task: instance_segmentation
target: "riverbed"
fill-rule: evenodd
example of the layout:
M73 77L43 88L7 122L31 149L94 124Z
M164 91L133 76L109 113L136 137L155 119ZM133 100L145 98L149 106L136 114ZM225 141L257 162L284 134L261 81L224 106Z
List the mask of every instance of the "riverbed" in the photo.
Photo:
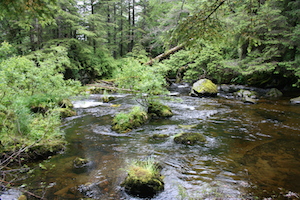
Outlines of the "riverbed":
M162 99L163 103L170 106L174 114L171 118L154 120L137 129L125 134L116 133L111 130L111 122L115 114L124 111L129 111L131 107L139 104L131 94L112 94L116 99L108 103L102 103L102 94L94 94L84 99L74 101L77 116L65 119L62 129L65 134L68 144L65 151L36 166L34 171L22 182L31 192L50 200L93 199L114 199L135 200L140 198L128 196L120 185L126 176L126 168L133 160L153 159L160 163L162 167L161 173L164 177L165 189L152 199L157 200L192 199L278 199L299 198L300 186L300 106L290 104L289 98L285 97L278 99L260 99L257 104L245 104L241 101L223 96L212 98L201 98L191 97L184 92L167 100ZM174 143L173 136L183 132L198 132L205 136L207 142L192 146ZM74 171L73 160L77 157L84 158L91 161L91 165L84 171ZM165 134L170 137L162 139L152 139L153 134Z

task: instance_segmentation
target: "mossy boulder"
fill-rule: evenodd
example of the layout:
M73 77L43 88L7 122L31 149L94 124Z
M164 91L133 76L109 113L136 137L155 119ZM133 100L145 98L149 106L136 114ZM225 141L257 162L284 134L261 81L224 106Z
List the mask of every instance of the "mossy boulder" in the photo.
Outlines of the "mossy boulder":
M271 88L266 94L267 97L273 98L277 98L282 96L283 94L281 91L276 88Z
M128 113L119 113L114 117L112 126L112 130L113 130L119 133L125 133L130 131L134 128L140 127L142 125L148 120L148 116L146 112L140 107L136 106Z
M135 163L129 167L128 174L126 178L121 185L125 188L125 192L129 194L130 195L143 198L151 198L153 197L161 191L164 190L164 185L163 178L160 174L160 170L157 164L152 162L153 161L140 161L142 162L137 162Z
M207 79L201 79L199 80L193 84L190 94L192 96L199 97L212 96L216 96L218 92L218 88L216 84L214 84L211 80Z
M165 118L172 117L173 115L173 113L170 107L161 103L162 102L157 101L153 101L149 103L148 108L148 114L153 118Z
M181 133L177 135L175 135L174 140L175 143L189 145L194 145L198 143L202 143L206 141L206 140L205 136L200 133Z

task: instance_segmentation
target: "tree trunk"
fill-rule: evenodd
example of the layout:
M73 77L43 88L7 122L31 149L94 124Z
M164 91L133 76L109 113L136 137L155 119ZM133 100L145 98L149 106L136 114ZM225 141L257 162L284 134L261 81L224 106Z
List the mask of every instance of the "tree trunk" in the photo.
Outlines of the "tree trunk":
M120 28L119 30L121 34L120 39L119 46L120 56L122 57L124 55L123 50L124 52L123 47L123 36L124 38L123 30L124 32L123 27L123 0L120 0Z
M127 51L130 52L132 51L131 42L131 32L132 26L131 22L132 24L131 17L131 0L128 0L128 40L129 42L127 46Z
M152 59L146 63L144 64L147 65L151 65L156 61L160 61L167 58L170 55L175 53L180 50L184 48L184 44L183 44L176 46L167 51L166 52L159 55Z
M131 38L130 36L131 40L130 42L131 44L130 43L131 48L131 52L134 46L134 39L135 35L134 31L135 27L135 0L133 0L132 5L132 21L131 25L132 23L131 32Z
M115 1L114 6L114 25L115 23L113 37L114 39L114 43L113 41L114 45L113 56L116 60L117 56L117 48L116 50L117 44L117 25L116 27L117 21L117 4Z

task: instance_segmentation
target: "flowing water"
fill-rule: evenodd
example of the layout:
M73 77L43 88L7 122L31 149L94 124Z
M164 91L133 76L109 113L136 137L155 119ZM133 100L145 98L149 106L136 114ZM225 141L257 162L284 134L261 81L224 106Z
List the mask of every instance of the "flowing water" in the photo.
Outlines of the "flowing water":
M219 97L215 98L200 98L190 97L184 93L179 97L174 97L174 101L163 101L174 111L174 116L168 119L155 120L126 134L119 134L111 131L111 121L114 115L121 111L126 111L138 103L129 95L116 95L116 99L109 103L101 103L101 95L92 95L87 99L75 102L78 116L66 119L63 127L69 144L64 152L39 165L35 171L24 181L33 193L43 195L46 199L64 200L91 198L92 199L123 199L134 200L140 198L132 197L125 193L120 185L126 176L126 166L134 160L152 158L160 162L163 167L161 173L164 177L165 190L152 199L159 200L192 199L283 199L293 198L297 199L300 191L300 105L290 105L288 99L272 100L260 100L258 104L248 105L237 100ZM173 136L182 132L200 132L206 137L206 143L193 146L189 146L173 143ZM87 171L81 172L74 170L73 161L77 157L86 158L93 161ZM168 138L157 140L151 138L152 134L168 134Z

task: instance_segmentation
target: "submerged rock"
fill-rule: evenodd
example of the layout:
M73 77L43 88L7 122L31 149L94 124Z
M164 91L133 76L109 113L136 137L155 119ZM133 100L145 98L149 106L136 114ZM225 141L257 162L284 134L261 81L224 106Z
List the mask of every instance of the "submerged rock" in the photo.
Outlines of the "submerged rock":
M163 177L160 175L160 171L158 166L156 163L147 161L142 161L134 164L129 168L127 177L121 185L125 188L125 192L126 192L130 195L139 197L144 198L151 198L164 189Z
M205 136L200 133L181 133L177 135L174 138L174 142L180 144L193 145L197 143L205 142L206 140Z
M267 97L276 98L281 97L283 94L281 91L276 88L271 88L266 94Z
M293 104L300 104L300 97L298 97L290 99L290 102Z
M167 134L153 134L152 137L154 139L163 139L169 137L169 135Z
M197 124L194 124L190 125L178 125L179 128L188 129L189 130L197 127L199 125Z
M99 198L102 194L101 190L100 185L99 183L88 183L78 186L78 191L85 196L91 198L95 199L99 199Z
M84 158L76 157L73 161L73 170L74 172L80 174L78 173L83 173L87 171L88 171L88 169L92 167L93 164L92 161L89 160Z
M216 96L218 91L217 85L212 82L211 80L207 79L201 79L199 80L193 84L190 94L192 96L198 97L211 96Z

